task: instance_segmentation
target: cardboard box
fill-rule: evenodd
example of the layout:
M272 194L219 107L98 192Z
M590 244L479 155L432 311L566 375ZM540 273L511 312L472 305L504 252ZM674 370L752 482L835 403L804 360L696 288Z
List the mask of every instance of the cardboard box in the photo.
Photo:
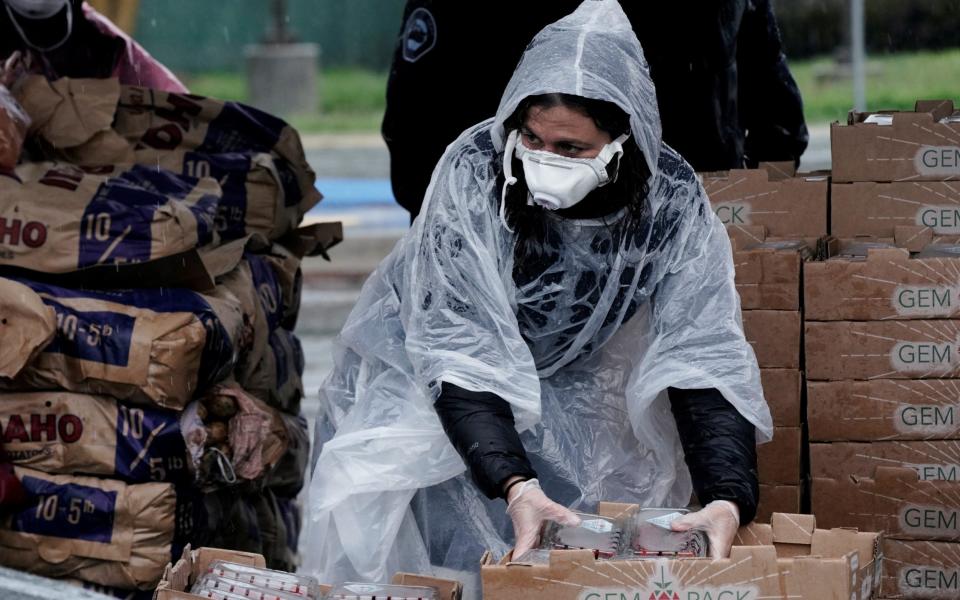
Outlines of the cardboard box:
M439 600L460 600L463 594L463 587L461 582L455 580L445 579L408 573L399 572L394 575L391 581L391 584L426 587L434 587L439 591Z
M776 368L799 369L801 348L801 317L798 311L748 310L742 312L743 325L747 341L753 346L759 366L763 368Z
M210 564L216 560L224 560L259 568L265 568L265 558L259 554L205 547L192 550L189 545L184 548L182 556L176 563L167 565L154 595L154 600L195 600L202 597L189 593L189 589L199 576L206 571Z
M812 508L818 522L828 527L850 526L865 530L881 531L891 538L942 541L960 541L960 483L944 481L920 481L915 470L901 468L878 467L873 478L850 475L837 478L812 478Z
M682 559L607 561L595 559L592 550L560 550L551 552L549 564L513 564L506 559L497 564L487 552L480 565L484 600L620 600L624 599L717 600L787 600L867 600L880 585L880 534L837 529L829 530L817 529L812 515L774 514L770 525L755 523L740 529L729 559ZM601 505L599 512L608 516L631 509L623 505Z
M802 403L803 373L795 369L761 369L761 380L764 396L770 409L774 425L778 427L799 427L802 419Z
M775 427L772 441L757 447L758 460L759 482L767 484L775 484L798 485L801 480L802 442L802 433L800 427Z
M830 237L824 238L823 253L819 260L824 260L842 254L841 258L865 260L870 249L874 248L889 249L900 248L908 251L918 257L927 250L941 248L945 246L954 247L960 245L960 236L956 235L946 236L935 235L932 230L925 228L897 226L893 237L860 236L849 238L842 238ZM958 251L954 250L950 254L957 255ZM840 248L840 253L835 251Z
M728 172L703 174L703 185L715 212L728 229L763 227L769 236L782 237L794 236L815 238L827 234L827 216L828 178L827 174L811 173L794 176L790 173L778 174L768 169L735 169Z
M833 181L839 182L922 180L929 181L957 179L960 175L960 123L940 122L954 114L954 106L951 100L917 101L914 111L884 111L888 124L864 123L870 113L849 113L847 125L833 124L831 130Z
M914 321L842 321L805 323L806 369L808 380L881 379L908 379L947 378L960 376L960 351L957 346L960 339L960 320L918 320Z
M907 250L896 248L876 248L869 250L865 259L835 257L825 261L807 263L804 267L804 293L805 319L812 321L955 318L960 315L960 257L912 258Z
M955 183L939 181L905 182L877 182L833 183L831 187L831 235L838 237L872 236L881 237L896 236L898 232L929 230L935 236L960 236L960 190Z
M812 477L838 478L850 475L872 477L878 466L911 468L915 470L922 481L939 480L957 482L960 469L960 444L954 441L899 441L895 442L843 442L810 444L810 473Z
M807 418L810 440L820 442L837 441L914 440L937 439L960 440L960 380L947 379L937 380L879 380L868 381L807 382Z
M743 311L761 309L795 311L800 310L801 268L802 262L813 255L814 249L805 240L764 240L763 242L744 245L737 244L738 249L734 251L735 280Z
M225 560L260 568L265 568L265 560L262 555L237 551L203 547L192 551L189 545L184 549L182 557L176 564L168 564L154 595L154 600L205 600L202 596L189 593L189 589L200 575L205 572L211 563L216 560ZM428 586L437 588L440 600L460 600L462 596L462 584L458 581L424 576L407 573L395 573L391 583L399 585ZM332 586L321 584L320 589L323 594L328 593Z
M946 600L960 598L960 544L945 542L913 541L886 539L882 543L884 562L881 589L881 595L888 598L898 598L922 600Z
M773 513L790 513L797 514L801 512L802 486L798 485L770 485L761 483L759 501L755 522L762 523L769 522Z

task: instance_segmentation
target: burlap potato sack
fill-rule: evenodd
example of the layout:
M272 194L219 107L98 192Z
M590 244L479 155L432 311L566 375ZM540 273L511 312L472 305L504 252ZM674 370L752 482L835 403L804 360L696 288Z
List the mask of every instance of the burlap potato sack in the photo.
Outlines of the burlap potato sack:
M61 391L44 392L14 392L0 393L0 438L9 461L16 465L54 474L82 473L108 477L136 483L156 481L188 483L190 479L185 444L180 429L178 413L149 406L134 406L105 397Z
M87 170L65 163L22 163L16 170L17 178L0 176L0 266L10 266L46 273L66 273L99 265L117 265L149 261L217 242L216 220L220 211L221 189L214 179L184 177L165 170L136 165L111 165Z
M127 484L118 481L98 478L47 474L18 467L16 473L31 496L31 502L26 508L0 517L0 565L49 577L62 578L70 577L111 587L148 589L158 582L165 566L170 560L175 531L176 499L173 486L165 483Z
M12 380L0 380L0 389L19 390L64 389L71 391L99 394L180 410L195 395L231 374L236 360L233 342L241 332L242 317L238 303L227 298L213 298L183 289L156 289L101 291L69 289L22 279L16 280L29 288L56 313L57 331L52 341ZM0 313L22 299L0 297Z

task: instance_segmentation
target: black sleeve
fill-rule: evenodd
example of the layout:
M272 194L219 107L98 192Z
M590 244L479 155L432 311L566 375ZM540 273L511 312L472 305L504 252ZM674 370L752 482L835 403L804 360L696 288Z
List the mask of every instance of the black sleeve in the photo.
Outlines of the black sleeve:
M505 481L515 475L533 479L537 476L528 459L516 429L512 410L508 402L491 392L475 392L444 382L435 406L445 432L468 467L474 482L489 499L503 497L502 488Z
M759 496L755 428L746 418L715 389L683 390L669 387L668 394L697 498L705 505L713 500L730 500L739 506L741 524L745 525L755 518Z
M501 40L498 44L481 43L479 31L501 30L495 22L500 12L483 6L443 0L408 0L393 56L386 89L386 103L381 132L390 153L390 175L393 192L397 202L415 217L419 212L434 169L447 147L465 129L493 115L496 111L500 96L523 49L523 44L516 51L516 56L509 57L505 51L512 45ZM513 26L503 22L502 27Z
M380 131L390 152L390 176L395 199L414 217L418 214L433 171L444 151L465 129L495 115L502 95L527 45L540 29L573 11L581 0L487 0L483 2L452 2L448 0L407 0L387 82L385 111ZM493 42L489 32L495 32Z
M750 0L743 16L737 40L738 100L741 123L746 132L744 152L749 166L755 167L759 162L778 161L798 161L808 144L808 132L804 118L800 91L788 67L778 27L770 0Z

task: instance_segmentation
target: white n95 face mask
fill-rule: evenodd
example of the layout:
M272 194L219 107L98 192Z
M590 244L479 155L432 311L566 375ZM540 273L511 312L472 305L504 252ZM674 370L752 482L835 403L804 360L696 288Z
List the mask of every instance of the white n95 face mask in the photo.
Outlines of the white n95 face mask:
M504 155L504 172L506 181L513 183L511 160L514 154L522 163L526 182L530 195L527 204L536 204L548 210L554 210L570 208L580 202L590 192L611 182L617 178L615 174L612 178L608 173L607 168L611 161L624 153L622 145L630 136L625 133L603 147L595 158L576 158L566 157L549 152L529 149L519 140L519 131L515 130L509 134Z

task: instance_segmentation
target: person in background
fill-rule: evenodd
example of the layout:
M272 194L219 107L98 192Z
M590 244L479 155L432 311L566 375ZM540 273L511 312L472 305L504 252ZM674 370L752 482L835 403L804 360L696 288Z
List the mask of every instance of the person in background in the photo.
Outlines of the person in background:
M663 139L699 172L756 166L760 161L798 161L809 141L799 90L787 66L771 0L726 0L696 4L619 0L644 50L656 90L663 127ZM397 202L415 217L419 212L434 166L446 147L465 128L489 115L497 107L499 90L506 84L526 45L538 30L575 9L581 0L526 0L519 2L492 0L481 3L446 2L437 0L408 0L389 78L382 133L390 151L392 187Z
M61 77L84 78L100 78L117 77L122 84L137 85L170 92L187 92L186 86L168 69L150 55L147 51L110 21L81 0L0 0L0 60L4 60L19 52L28 71L43 74L53 80Z

